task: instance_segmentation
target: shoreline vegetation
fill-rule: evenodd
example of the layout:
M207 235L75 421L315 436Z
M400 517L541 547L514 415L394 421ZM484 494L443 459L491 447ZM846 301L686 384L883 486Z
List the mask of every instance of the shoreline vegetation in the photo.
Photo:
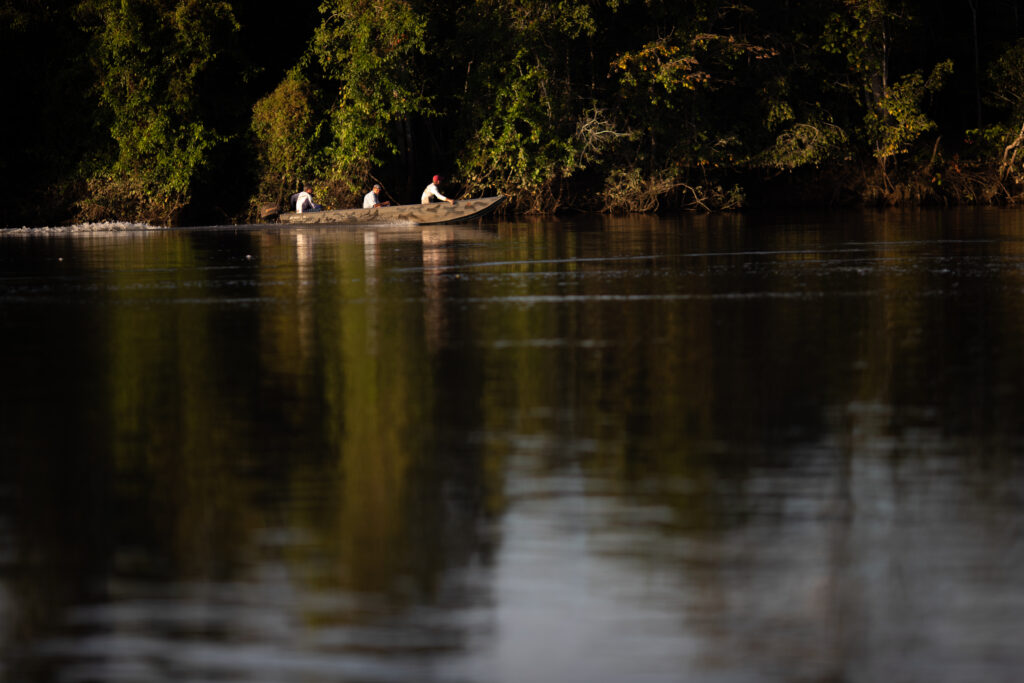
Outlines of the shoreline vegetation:
M1024 0L989 5L918 0L750 0L738 3L660 0L374 0L300 0L285 11L225 0L79 0L67 8L19 0L0 9L0 50L13 102L8 105L13 122L4 128L2 227L116 221L186 225L258 222L260 205L282 202L304 182L312 183L317 200L331 208L355 207L374 181L394 203L414 203L434 172L445 176L444 192L453 198L504 194L506 213L726 211L789 207L1016 205L1024 202Z

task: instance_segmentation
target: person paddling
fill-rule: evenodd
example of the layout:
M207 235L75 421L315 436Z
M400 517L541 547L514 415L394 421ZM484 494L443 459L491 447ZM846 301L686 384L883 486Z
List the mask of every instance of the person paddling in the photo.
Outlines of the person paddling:
M441 175L434 175L431 182L424 190L421 196L421 204L430 204L435 198L440 201L444 201L449 203L454 204L454 200L447 198L439 191L438 186L442 179Z

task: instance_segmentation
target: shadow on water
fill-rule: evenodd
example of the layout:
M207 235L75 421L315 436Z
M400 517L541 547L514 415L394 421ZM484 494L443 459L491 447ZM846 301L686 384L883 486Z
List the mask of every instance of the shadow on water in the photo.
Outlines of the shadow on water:
M1015 211L961 211L509 221L431 230L343 231L273 226L0 234L0 354L5 391L0 396L0 609L0 672L10 680L112 681L229 680L673 681L1014 680L1024 669L1015 635L1022 627L1021 368L1024 223Z

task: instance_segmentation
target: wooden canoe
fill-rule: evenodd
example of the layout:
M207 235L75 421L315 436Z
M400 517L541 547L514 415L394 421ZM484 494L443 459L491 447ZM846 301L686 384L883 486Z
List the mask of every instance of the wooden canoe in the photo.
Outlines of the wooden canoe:
M380 207L369 209L341 209L299 213L292 212L280 213L279 220L283 223L371 225L433 225L462 222L480 217L494 210L505 200L503 196L458 200L453 204L438 202L427 204L403 205Z

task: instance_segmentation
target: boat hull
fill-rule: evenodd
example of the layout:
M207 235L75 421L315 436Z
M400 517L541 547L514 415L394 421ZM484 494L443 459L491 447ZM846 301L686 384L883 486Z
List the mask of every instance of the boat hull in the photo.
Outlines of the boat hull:
M389 206L370 209L342 209L300 213L288 212L278 215L281 223L313 224L388 225L437 225L462 222L475 219L489 213L505 201L504 196L460 200L452 204L441 202L426 204Z

